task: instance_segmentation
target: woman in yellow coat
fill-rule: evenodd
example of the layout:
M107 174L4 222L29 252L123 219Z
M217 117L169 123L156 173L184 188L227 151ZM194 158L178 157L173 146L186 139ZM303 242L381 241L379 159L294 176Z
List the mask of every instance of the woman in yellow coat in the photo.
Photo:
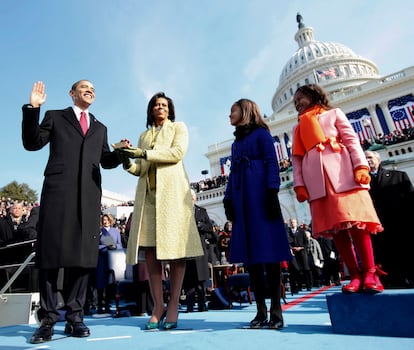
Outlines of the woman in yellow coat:
M161 324L163 329L177 328L179 300L185 269L185 258L204 255L194 217L189 181L182 161L188 148L188 131L184 123L175 121L175 113L173 101L163 93L157 93L150 99L147 110L147 130L141 134L138 143L138 148L129 147L117 149L123 158L124 168L130 173L139 177L135 200L134 213L129 238L127 252L127 263L135 265L138 261L138 250L145 252L145 258L149 274L149 280L154 301L154 310L145 328L150 329L158 328ZM167 309L164 310L162 284L162 264L165 260L170 263L171 270L170 274L171 294ZM130 162L129 158L136 158L135 163ZM161 323L166 316L165 322Z

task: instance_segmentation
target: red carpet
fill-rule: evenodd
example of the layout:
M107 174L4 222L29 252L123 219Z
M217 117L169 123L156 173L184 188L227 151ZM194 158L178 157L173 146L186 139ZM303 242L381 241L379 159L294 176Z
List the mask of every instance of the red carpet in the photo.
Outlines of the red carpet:
M305 301L331 288L331 286L325 286L321 288L312 292L308 292L307 294L292 301L288 301L290 302L287 304L282 304L282 310L284 311Z

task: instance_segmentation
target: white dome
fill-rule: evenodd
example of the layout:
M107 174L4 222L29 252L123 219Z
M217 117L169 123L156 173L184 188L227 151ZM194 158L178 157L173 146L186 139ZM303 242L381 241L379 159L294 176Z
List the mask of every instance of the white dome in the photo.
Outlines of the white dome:
M316 41L312 41L305 46L300 48L294 53L290 59L285 65L281 73L279 81L279 85L283 84L283 82L289 78L295 70L302 68L306 68L308 64L320 58L329 59L330 57L334 59L338 57L359 58L350 48L338 43Z
M323 42L314 40L313 33L313 28L305 26L302 22L302 18L298 13L297 19L299 28L294 38L300 47L292 56L285 65L280 75L279 84L272 100L272 107L274 112L278 112L286 108L291 104L294 93L299 86L311 83L315 83L322 86L330 93L359 85L373 79L377 79L379 75L377 66L372 62L357 55L349 48L342 44L331 42Z

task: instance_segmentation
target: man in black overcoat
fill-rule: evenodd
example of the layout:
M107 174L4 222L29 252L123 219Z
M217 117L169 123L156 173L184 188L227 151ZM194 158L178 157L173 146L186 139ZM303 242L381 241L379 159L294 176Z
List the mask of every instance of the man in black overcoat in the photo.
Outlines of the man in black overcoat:
M307 254L307 241L305 231L302 227L298 226L296 218L291 218L289 226L287 227L288 241L292 252L294 256L289 263L289 267L291 290L292 293L296 293L302 290L302 285L305 284L308 291L311 291L311 274Z
M187 260L183 285L186 293L187 307L187 312L193 312L196 299L197 297L198 312L207 311L205 301L206 297L205 292L206 286L205 284L209 277L208 257L207 244L208 237L212 236L213 230L213 226L209 217L206 209L195 204L196 198L195 191L191 190L194 209L194 215L201 241L204 253L205 254L196 258Z
M370 167L371 179L369 192L380 220L385 230L377 235L372 235L372 241L374 250L375 260L388 275L381 277L385 288L410 288L414 287L414 269L413 258L414 236L412 229L411 221L414 205L414 189L406 172L394 170L389 170L382 167L379 153L374 151L366 151L365 154Z
M59 269L64 267L64 295L66 314L65 333L77 337L86 337L90 335L89 329L83 322L83 307L85 302L89 269L97 266L99 235L99 220L101 200L101 181L100 166L107 169L116 167L120 163L116 154L110 151L107 140L107 129L88 109L95 99L94 85L88 80L81 80L72 85L69 93L73 101L73 106L62 110L48 110L39 126L40 106L47 100L43 82L35 82L30 97L30 103L23 106L22 137L25 149L31 151L39 150L49 143L49 157L44 173L44 181L41 195L36 252L36 265L39 269L40 307L38 314L41 325L31 338L31 343L40 343L51 340L53 333L53 327L60 317L57 307L57 282ZM84 119L86 124L81 126Z

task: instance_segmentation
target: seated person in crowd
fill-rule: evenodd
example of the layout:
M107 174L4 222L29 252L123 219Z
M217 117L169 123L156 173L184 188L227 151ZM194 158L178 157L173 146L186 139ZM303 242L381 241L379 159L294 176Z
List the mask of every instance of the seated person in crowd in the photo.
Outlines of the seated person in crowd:
M30 215L26 215L22 212L24 211L23 204L18 202L14 202L10 209L8 214L4 217L0 218L0 245L5 245L9 244L23 241L36 239L37 233L36 229L38 218L38 213L39 207L35 207L30 211Z
M224 230L220 232L219 231L219 236L218 249L220 253L220 254L224 251L226 260L229 261L230 245L232 234L232 223L231 221L227 221L224 226Z
M0 246L6 246L2 251L0 255L0 265L21 264L29 255L34 249L34 241L37 235L36 227L37 227L39 207L34 207L27 216L24 213L24 207L22 203L15 201L9 210L9 213L5 216L0 218ZM31 271L28 282L27 273L23 273L19 279L13 284L25 290L32 290L37 288L34 283L35 279L35 271ZM0 284L2 285L6 283L8 279L8 274L13 273L15 269L13 270L7 269L0 272ZM27 244L22 243L27 241Z

